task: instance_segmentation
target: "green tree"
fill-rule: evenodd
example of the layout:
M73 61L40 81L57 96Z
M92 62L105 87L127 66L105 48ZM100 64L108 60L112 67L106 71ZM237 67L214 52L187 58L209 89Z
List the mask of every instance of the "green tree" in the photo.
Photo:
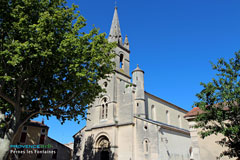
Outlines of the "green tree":
M30 119L39 115L54 116L62 123L66 120L74 119L79 122L78 116L85 117L87 106L104 90L99 86L98 81L102 79L106 79L113 71L114 64L111 60L114 56L110 51L115 45L108 42L104 34L99 34L98 29L94 28L88 33L83 32L82 29L86 25L86 21L76 10L77 6L67 7L65 0L1 0L0 3L0 99L0 159L5 159L9 151L9 146L12 142L19 128Z
M235 53L235 57L231 59L227 62L223 59L219 59L217 64L212 64L213 69L217 71L216 78L213 78L212 81L206 84L205 83L201 83L204 89L197 95L199 102L196 102L194 105L199 107L204 112L196 117L196 121L198 122L196 126L198 128L202 128L202 131L200 132L202 139L213 134L221 134L225 137L218 142L218 143L223 146L227 147L227 150L223 151L220 155L221 158L223 156L236 157L240 158L240 51Z

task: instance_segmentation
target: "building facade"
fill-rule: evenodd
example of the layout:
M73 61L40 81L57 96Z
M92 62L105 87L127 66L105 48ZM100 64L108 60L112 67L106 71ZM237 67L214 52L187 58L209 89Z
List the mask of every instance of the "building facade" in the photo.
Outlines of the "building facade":
M201 128L197 128L193 127L198 123L195 120L199 113L200 114L204 112L198 107L195 107L184 116L184 118L188 121L190 130L191 142L192 143L191 148L190 160L218 160L221 153L229 148L225 147L224 147L217 143L219 141L224 137L221 133L217 134L218 135L213 134L204 138L204 139L200 137L200 134L199 134L202 130ZM236 160L236 158L230 158L226 156L219 158L222 160Z
M20 145L24 146L35 145L42 145L47 147L45 148L11 148L10 155L11 159L14 160L16 159L21 160L55 160L53 159L60 160L68 160L72 159L72 149L49 137L48 134L49 127L48 126L44 124L44 121L40 122L36 121L28 121L24 126L20 128L14 140L12 145Z
M76 160L135 160L189 160L190 156L189 150L191 144L187 121L183 117L187 112L187 111L179 107L149 93L144 90L144 71L137 66L131 76L129 68L130 64L130 54L128 38L126 35L124 42L122 42L122 38L117 10L116 6L115 8L110 33L108 38L109 42L117 42L117 46L113 51L116 55L114 60L116 64L115 74L111 75L110 79L100 81L100 83L106 90L102 98L97 98L88 110L89 114L86 126L73 136L74 138L74 149L73 158Z

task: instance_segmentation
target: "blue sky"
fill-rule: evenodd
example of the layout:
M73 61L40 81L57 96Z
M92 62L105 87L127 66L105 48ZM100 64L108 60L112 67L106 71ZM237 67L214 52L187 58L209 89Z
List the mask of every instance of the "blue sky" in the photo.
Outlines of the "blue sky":
M128 35L130 46L130 71L134 70L138 64L145 72L145 90L150 93L181 107L187 110L191 110L193 103L198 100L195 95L201 91L200 82L208 82L213 78L215 73L211 67L210 61L216 63L218 58L223 58L228 59L234 56L234 52L239 50L240 40L240 14L239 10L240 0L157 0L151 0L147 1L141 0L118 0L117 3L122 36ZM115 0L69 0L68 5L73 2L79 6L78 10L87 20L87 26L84 30L89 31L93 26L100 28L100 32L104 32L109 33L114 10ZM45 117L45 123L50 127L49 136L63 143L67 143L73 141L72 136L85 125L84 121L79 124L69 121L62 125L53 117L48 122ZM41 117L35 119L41 121Z

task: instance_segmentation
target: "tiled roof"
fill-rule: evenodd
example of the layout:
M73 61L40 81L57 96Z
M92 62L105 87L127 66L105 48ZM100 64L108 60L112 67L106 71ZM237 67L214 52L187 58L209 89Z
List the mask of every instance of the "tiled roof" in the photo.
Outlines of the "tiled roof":
M198 107L196 107L194 108L186 114L185 114L184 118L189 117L194 117L204 112Z
M65 145L52 138L48 136L48 138L49 140L54 142L64 147L65 148L67 148L70 152L72 149Z
M48 126L40 122L36 121L30 120L30 122L27 122L27 125L39 127L41 127L50 128Z

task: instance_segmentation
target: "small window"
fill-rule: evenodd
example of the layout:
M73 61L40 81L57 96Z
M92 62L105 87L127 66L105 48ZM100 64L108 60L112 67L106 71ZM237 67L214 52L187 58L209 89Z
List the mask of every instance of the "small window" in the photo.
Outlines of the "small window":
M53 152L52 159L57 159L57 152L58 150L57 149L53 149Z
M108 84L106 83L108 82L104 82L103 85L105 88L106 88Z
M123 54L120 54L120 68L121 68L125 67L122 65L124 65L123 60L124 57Z
M180 129L182 126L181 120L181 116L179 114L178 116L178 121Z
M148 152L148 141L146 139L145 143L146 147L145 145L146 151L147 154Z
M107 119L108 115L108 104L106 104L106 109L105 116Z
M45 131L47 130L43 129L41 131L42 134L45 134Z
M26 142L27 132L22 132L21 135L20 139L20 143L25 143Z
M144 147L143 145L144 149L144 153L147 154L149 153L149 141L145 139L143 143Z
M44 144L45 139L45 135L41 134L39 144Z
M170 124L170 120L169 111L167 109L166 114L166 123L169 124Z
M102 119L107 119L108 115L108 108L109 110L107 102L107 98L103 98L102 103L101 101L102 106L101 104L100 118L100 119L104 120Z
M149 128L145 125L144 128L146 130Z
M101 119L104 119L104 112L105 108L103 103L102 108L102 114Z
M139 106L139 103L137 103L137 106Z

